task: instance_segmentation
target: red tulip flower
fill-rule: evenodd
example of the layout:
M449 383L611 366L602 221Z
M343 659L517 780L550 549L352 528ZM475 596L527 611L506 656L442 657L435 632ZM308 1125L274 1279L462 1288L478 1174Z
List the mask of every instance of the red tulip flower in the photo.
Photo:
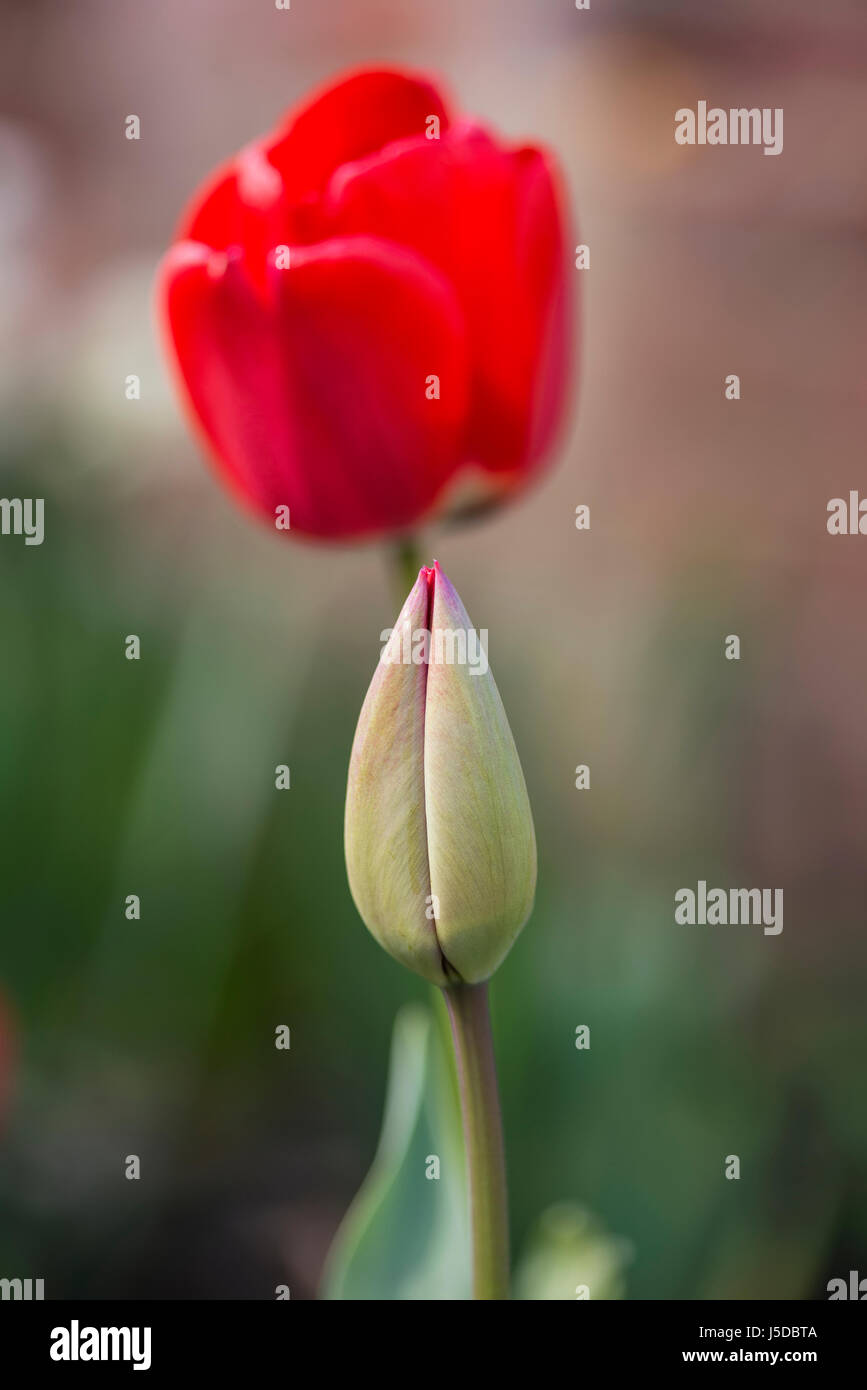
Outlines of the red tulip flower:
M407 530L420 521L509 494L527 483L540 466L560 417L567 373L569 326L566 237L550 159L537 147L507 145L476 123L452 120L437 89L428 80L399 71L364 70L339 81L293 112L273 134L250 145L216 173L194 199L160 270L160 298L185 394L227 484L272 523L304 535L347 540Z

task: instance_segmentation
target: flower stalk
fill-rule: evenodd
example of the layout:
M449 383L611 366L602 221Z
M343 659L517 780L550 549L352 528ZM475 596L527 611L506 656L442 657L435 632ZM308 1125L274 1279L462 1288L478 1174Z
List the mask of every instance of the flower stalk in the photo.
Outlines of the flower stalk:
M459 984L446 987L443 991L449 1015L457 1062L470 1192L473 1265L473 1296L475 1300L507 1300L509 1296L509 1247L507 1193L502 1124L489 1012L487 982L474 985Z
M414 535L409 534L401 537L394 541L390 549L391 567L394 589L399 609L403 604L407 593L412 589L421 566L421 554L419 545Z

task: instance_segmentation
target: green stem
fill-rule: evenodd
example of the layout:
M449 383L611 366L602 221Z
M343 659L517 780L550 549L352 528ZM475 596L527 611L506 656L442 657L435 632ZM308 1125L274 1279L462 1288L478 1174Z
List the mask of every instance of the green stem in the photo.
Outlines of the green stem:
M507 1300L509 1296L509 1247L507 1197L502 1125L489 1013L487 983L452 985L443 990L449 1014L457 1061L470 1190L474 1283L474 1299L479 1300Z
M416 581L421 564L421 554L419 545L415 537L409 535L400 538L394 543L392 553L392 568L398 601L397 608L401 608Z

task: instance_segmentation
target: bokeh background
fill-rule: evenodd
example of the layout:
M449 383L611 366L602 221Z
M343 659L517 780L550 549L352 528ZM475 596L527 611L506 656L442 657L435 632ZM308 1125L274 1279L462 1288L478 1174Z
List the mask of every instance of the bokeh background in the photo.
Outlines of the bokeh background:
M394 1013L427 992L369 939L350 901L342 861L342 799L353 725L395 602L381 549L325 549L288 542L240 514L217 486L180 420L153 327L152 274L182 205L201 177L322 79L361 61L399 61L438 73L458 104L514 136L545 139L559 155L591 269L574 273L585 303L571 422L548 475L530 496L482 525L425 536L490 640L490 658L522 754L541 845L538 907L492 987L517 1251L550 1204L572 1199L631 1250L624 1293L633 1298L824 1298L827 1279L867 1270L867 1152L864 845L867 826L865 539L826 534L827 500L863 486L867 392L867 16L855 0L610 1L579 13L568 0L294 0L287 14L263 0L3 0L0 60L0 458L2 495L46 498L45 544L0 539L0 868L2 1030L14 1073L0 1141L0 1276L45 1277L48 1297L271 1298L277 1282L314 1298L328 1247L377 1145ZM698 102L785 108L785 152L675 146L673 112ZM784 933L675 926L673 893L697 882L785 889ZM274 766L291 765L292 791L274 790ZM723 659L726 634L741 635L741 662ZM723 399L727 373L741 375L742 400ZM124 377L141 375L142 400L124 400ZM725 1155L741 1156L741 1181L724 1180ZM124 1157L141 1155L142 1180L125 1180ZM574 790L576 764L590 764L591 790ZM124 659L124 637L141 636L141 661ZM575 532L577 504L591 506L591 531ZM125 920L124 898L141 895L141 921ZM591 1051L575 1051L576 1025L591 1026ZM127 114L141 116L140 142L123 138ZM279 1023L291 1026L291 1051L273 1047Z

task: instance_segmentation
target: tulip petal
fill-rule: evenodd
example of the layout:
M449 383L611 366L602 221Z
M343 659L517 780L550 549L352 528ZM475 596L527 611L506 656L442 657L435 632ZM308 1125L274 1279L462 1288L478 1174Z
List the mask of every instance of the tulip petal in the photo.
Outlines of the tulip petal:
M249 273L262 285L264 280L267 254L277 245L288 244L300 238L301 220L288 205L279 174L268 161L262 144L254 143L239 152L231 162L221 167L185 211L178 230L178 240L200 242L215 250L242 248Z
M353 898L368 929L391 955L435 984L447 983L434 922L428 915L431 894L425 822L424 762L426 665L403 660L404 631L411 635L428 627L429 571L423 569L403 608L365 698L353 744L346 799L345 836L347 871Z
M266 253L281 244L300 244L322 239L317 198L332 174L343 161L354 161L395 140L423 133L429 116L436 115L442 129L448 129L448 117L440 95L429 81L398 70L380 69L359 72L329 86L295 112L272 134L251 143L218 169L194 197L181 218L177 239L199 241L217 250L241 247L253 274L264 265Z
M442 98L430 81L400 69L367 69L352 73L339 82L330 84L292 116L268 145L268 159L281 174L293 199L321 192L331 175L341 165L377 151L388 143L412 136L423 136L429 116L436 116L443 131L449 128L449 118Z
M178 243L164 260L160 285L171 339L190 401L226 477L236 492L273 521L276 508L289 506L292 530L316 536L347 539L407 526L428 511L460 463L467 409L469 376L464 321L452 288L442 275L413 252L370 238L354 237L291 249L289 269L271 268L267 293L255 284L238 255L215 253L195 242ZM425 385L430 374L440 377L439 399L428 399Z
M566 253L558 195L547 156L535 148L503 149L479 126L464 123L437 140L410 139L337 170L325 199L334 234L362 233L389 238L416 250L449 278L465 311L473 370L473 395L467 442L468 458L501 475L506 484L510 470L523 471L545 451L559 415L567 378L568 321Z
M430 655L425 704L424 779L430 890L438 904L437 935L443 955L465 982L476 983L489 977L507 953L531 912L536 882L536 849L531 810L517 750L495 682L488 669L474 671L469 661L448 661L455 649L446 634L468 634L473 628L459 597L439 566L435 563Z

